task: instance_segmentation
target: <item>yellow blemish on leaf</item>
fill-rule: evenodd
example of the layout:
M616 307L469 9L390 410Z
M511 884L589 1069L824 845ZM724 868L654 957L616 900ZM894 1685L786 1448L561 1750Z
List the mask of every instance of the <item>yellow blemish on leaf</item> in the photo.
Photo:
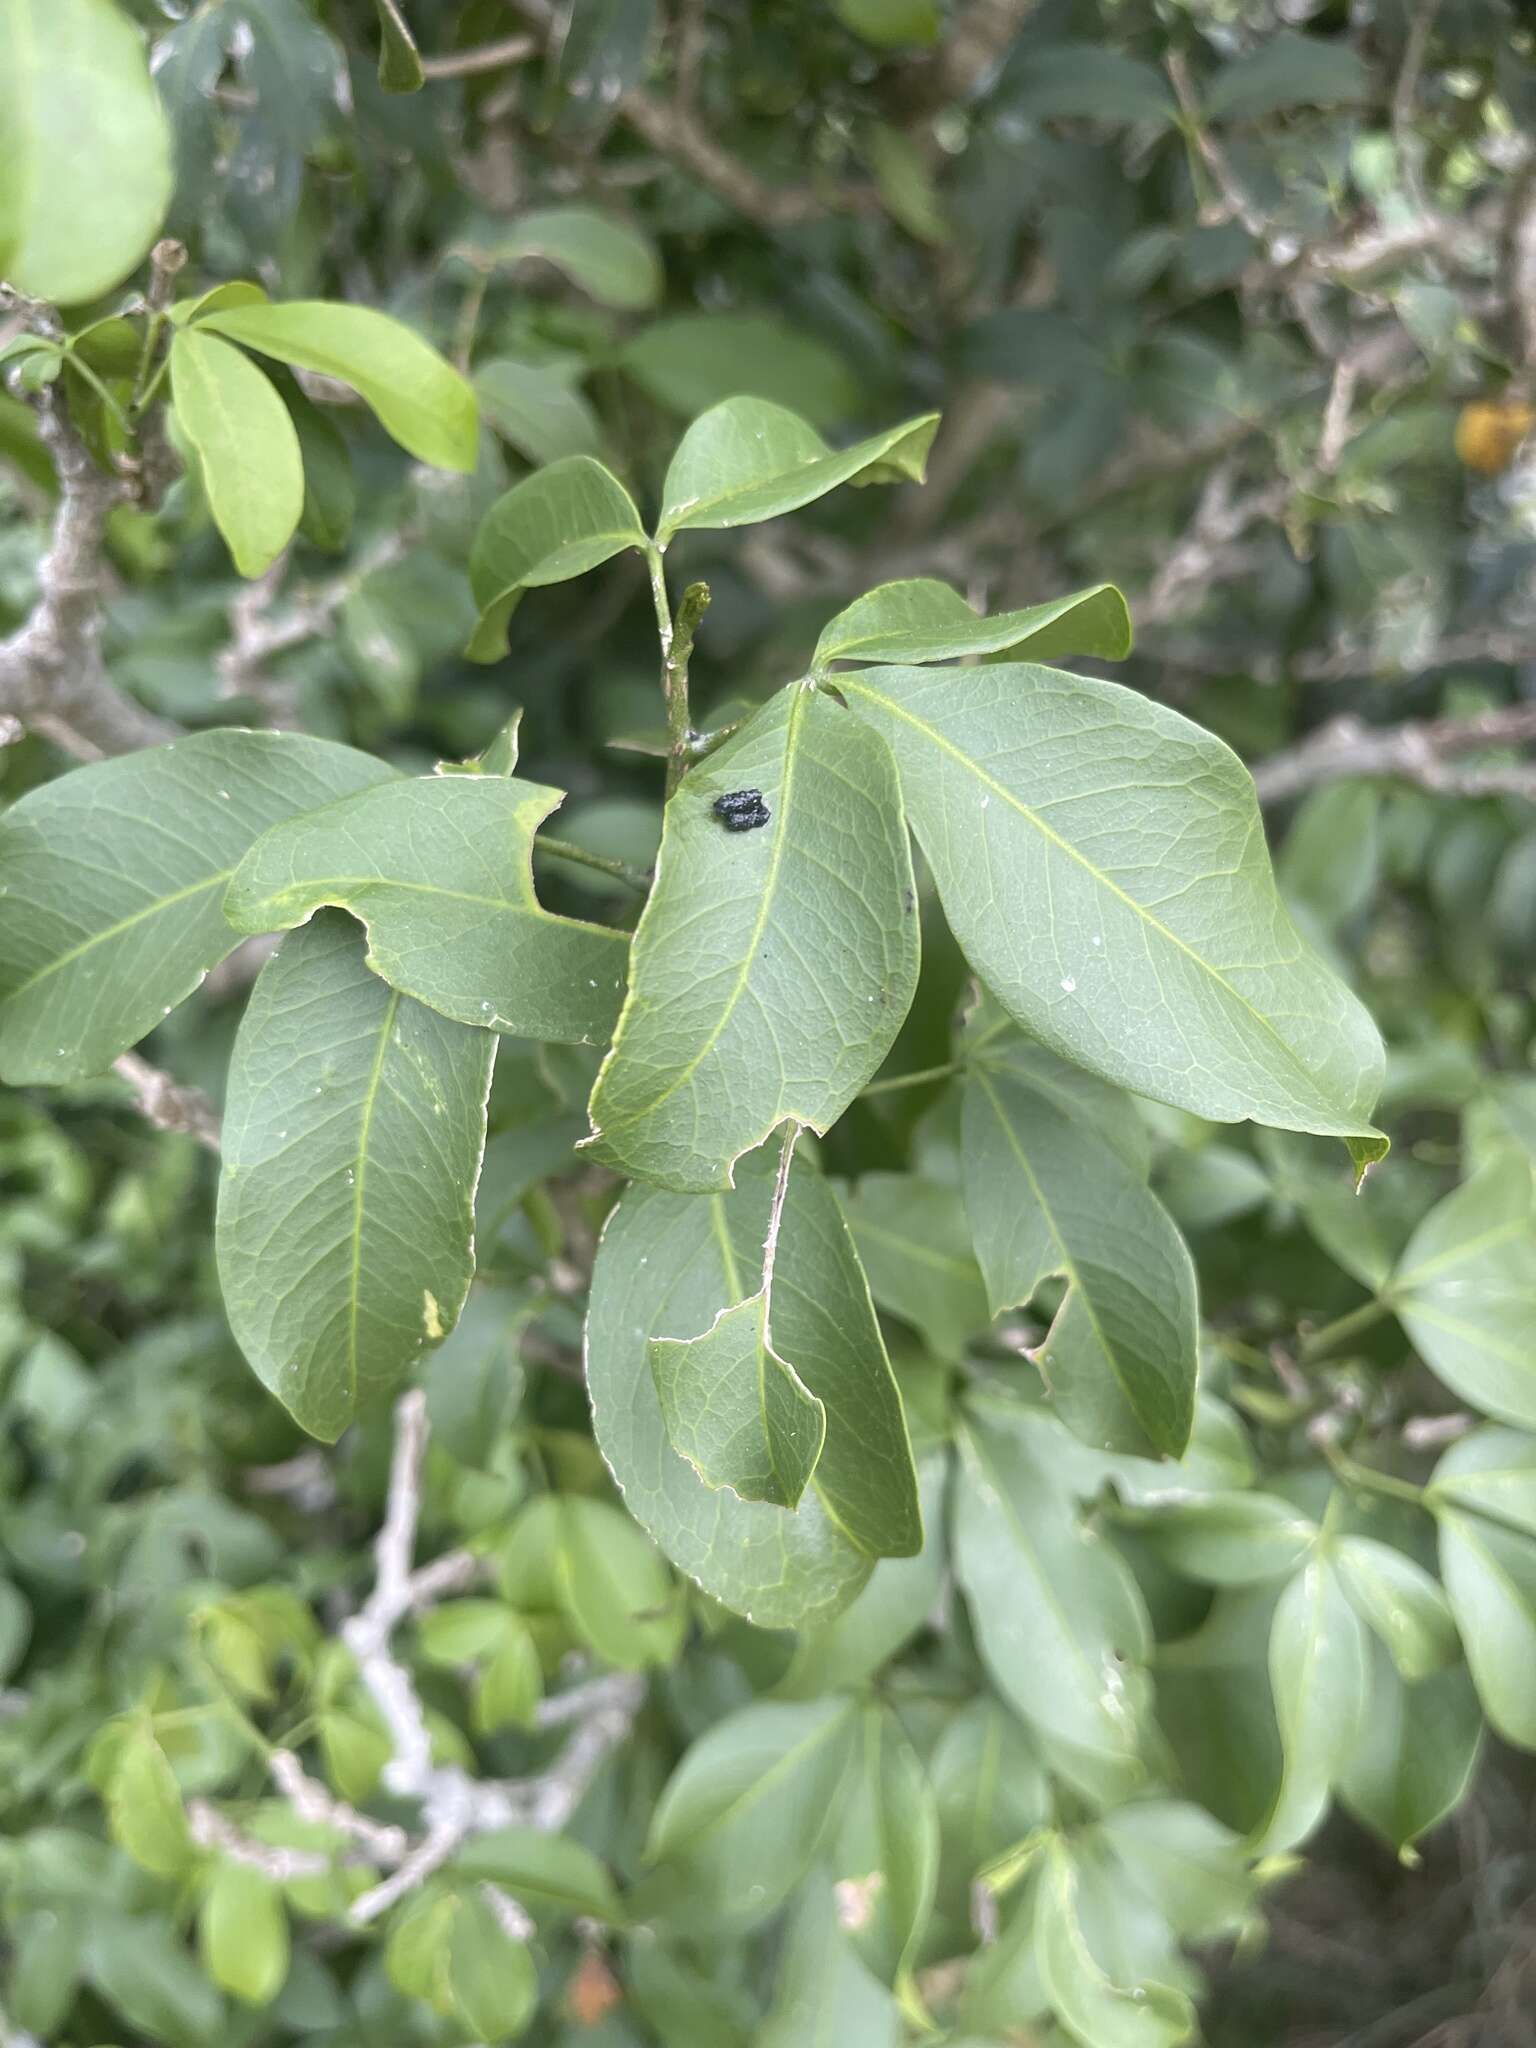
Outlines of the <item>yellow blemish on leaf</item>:
M442 1339L446 1333L438 1302L430 1290L423 1289L423 1316L425 1332L428 1339L434 1341Z

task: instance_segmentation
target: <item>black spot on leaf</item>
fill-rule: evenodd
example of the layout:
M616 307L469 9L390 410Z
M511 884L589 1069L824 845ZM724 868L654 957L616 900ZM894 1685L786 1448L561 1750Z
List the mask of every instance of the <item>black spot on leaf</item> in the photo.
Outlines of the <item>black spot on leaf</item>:
M728 831L736 833L757 829L769 823L771 813L759 789L751 788L723 794L716 798L712 807L714 812Z

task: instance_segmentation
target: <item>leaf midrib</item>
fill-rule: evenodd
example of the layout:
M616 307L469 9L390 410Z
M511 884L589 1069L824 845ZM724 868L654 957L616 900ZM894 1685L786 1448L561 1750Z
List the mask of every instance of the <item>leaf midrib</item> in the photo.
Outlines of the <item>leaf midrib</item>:
M114 924L90 935L50 961L0 997L0 1008L6 1006L50 976L99 945L108 942L123 932L177 904L229 881L235 870L230 867L155 901ZM231 928L230 936L231 950L240 936Z
M1122 903L1226 992L1280 1048L1288 1064L1302 1076L1314 1101L1319 1098L1319 1083L1269 1017L1259 1010L1225 975L1106 874L974 759L937 729L890 698L845 676L838 685L845 693L866 698L911 727L941 751L948 754L1012 808L1046 840L1082 868L1099 887ZM1369 1128L1363 1118L1355 1127L1362 1134Z
M670 1848L660 1851L660 1858L690 1850L704 1837L730 1819L750 1809L772 1785L775 1779L784 1775L793 1766L809 1757L834 1734L845 1731L852 1709L851 1702L842 1702L835 1713L796 1746L783 1752L756 1778L733 1799L710 1814L700 1827Z
M378 1044L362 1100L355 1175L347 1313L348 1331L347 1353L350 1406L355 1406L359 1382L358 1348L361 1284L361 1254L370 1135L385 1064L401 999L399 992L391 990L380 1024Z

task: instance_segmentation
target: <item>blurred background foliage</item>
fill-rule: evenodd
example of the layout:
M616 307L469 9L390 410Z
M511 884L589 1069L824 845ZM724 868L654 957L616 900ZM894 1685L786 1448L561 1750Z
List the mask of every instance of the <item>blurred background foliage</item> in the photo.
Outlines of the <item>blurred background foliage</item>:
M251 275L282 297L332 296L388 308L432 335L475 379L486 441L473 479L414 470L337 387L309 386L340 459L293 555L255 587L239 585L190 476L154 510L117 510L106 652L117 683L181 723L293 722L421 764L481 747L520 703L526 772L572 790L559 830L596 851L645 864L656 837L655 642L639 563L529 596L498 668L466 665L468 543L484 505L537 463L589 450L651 500L680 424L717 398L748 391L794 406L839 440L928 405L946 413L926 489L842 494L782 525L683 537L676 561L714 592L695 660L695 701L712 724L801 670L821 621L877 580L939 574L994 611L1110 577L1130 593L1141 638L1121 678L1202 720L1259 765L1289 900L1369 1001L1390 1043L1387 1113L1398 1149L1368 1206L1340 1205L1306 1143L1155 1116L1156 1183L1197 1250L1206 1318L1252 1359L1354 1306L1369 1232L1395 1248L1480 1144L1536 1144L1536 776L1507 754L1405 746L1340 779L1355 728L1496 714L1495 737L1536 733L1536 155L1536 30L1516 0L1160 0L833 0L406 0L429 82L409 97L380 89L378 13L366 0L132 0L175 131L183 289ZM91 1745L109 1715L151 1707L188 1792L259 1793L248 1724L298 1699L346 1796L374 1790L381 1735L309 1616L338 1616L366 1582L390 1446L381 1422L322 1460L253 1382L223 1331L210 1259L211 1162L190 1138L154 1133L109 1082L0 1103L0 1817L13 1949L9 1998L41 2039L357 2043L463 2037L371 1967L345 1980L305 1949L275 2006L225 2006L178 1947L179 1888L103 1840ZM1536 1785L1519 1757L1496 1751L1473 1799L1408 1872L1346 1819L1333 1822L1306 1872L1271 1894L1267 1949L1209 1958L1212 2043L1499 2044L1528 2041L1536 2007ZM427 1373L434 1425L424 1529L444 1545L503 1527L536 1470L578 1494L599 1484L579 1379L579 1290L602 1200L566 1169L591 1071L585 1055L505 1047L495 1082L475 1308ZM773 1953L660 1954L620 1980L584 1935L551 1935L555 1991L532 2039L606 2047L751 2040ZM577 1833L622 1869L679 1748L781 1671L785 1646L717 1615L667 1676L624 1767L586 1807ZM50 483L20 401L0 399L0 625L26 617ZM826 1149L830 1169L919 1166L944 1148L920 1089L858 1107ZM216 1095L252 963L242 952L158 1036L163 1064ZM512 1768L527 1744L461 1687L449 1656L430 1699L444 1745ZM962 967L937 930L896 1069L943 1061ZM0 797L18 796L56 765L32 737L0 750ZM550 864L549 899L609 914L600 875ZM924 1635L897 1690L964 1664L968 1646ZM920 1388L920 1322L891 1325ZM1389 1328L1365 1346L1388 1369L1402 1353ZM1326 727L1330 762L1289 750Z

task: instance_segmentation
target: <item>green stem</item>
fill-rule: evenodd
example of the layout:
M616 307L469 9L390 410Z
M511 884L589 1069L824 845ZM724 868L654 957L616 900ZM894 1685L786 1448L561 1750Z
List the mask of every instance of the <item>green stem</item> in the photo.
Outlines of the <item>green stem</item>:
M1322 1447L1325 1458L1337 1477L1343 1484L1404 1501L1421 1508L1425 1507L1425 1489L1410 1482L1361 1464L1339 1447L1325 1442Z
M603 856L555 836L540 833L535 835L535 846L541 852L597 871L642 894L648 893L652 878L644 871L621 860Z
M129 403L130 414L137 415L147 402L149 394L148 386L154 353L167 318L163 311L157 310L151 313L148 319L142 348Z
M961 1061L953 1060L941 1065L898 1075L872 1082L860 1091L860 1100L949 1078L961 1070Z
M690 760L692 732L688 680L694 634L710 599L709 587L697 582L686 589L674 622L667 589L661 550L653 545L645 550L662 657L661 681L666 711L669 746L666 794L670 798L686 772Z
M1328 1323L1305 1339L1300 1348L1300 1361L1304 1364L1314 1363L1373 1326L1391 1313L1390 1303L1378 1296Z

